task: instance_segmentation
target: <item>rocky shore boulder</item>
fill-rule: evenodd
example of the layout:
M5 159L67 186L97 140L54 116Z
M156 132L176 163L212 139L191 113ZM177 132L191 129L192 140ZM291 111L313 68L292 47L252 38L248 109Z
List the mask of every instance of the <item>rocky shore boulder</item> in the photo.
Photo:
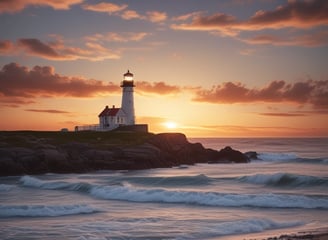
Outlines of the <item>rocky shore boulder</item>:
M202 144L198 143L190 143L184 134L178 133L172 133L150 134L141 137L145 140L136 139L132 141L134 135L118 135L112 136L113 133L98 133L102 137L98 137L97 133L86 133L77 137L72 133L65 135L48 134L46 138L39 138L29 133L28 135L21 133L16 133L14 140L0 131L0 166L0 175L5 176L12 175L35 174L39 174L51 172L56 173L79 173L100 170L131 170L157 168L170 167L187 164L189 165L197 163L245 163L249 161L249 156L229 147L225 147L219 151L204 148ZM83 137L87 139L82 141Z

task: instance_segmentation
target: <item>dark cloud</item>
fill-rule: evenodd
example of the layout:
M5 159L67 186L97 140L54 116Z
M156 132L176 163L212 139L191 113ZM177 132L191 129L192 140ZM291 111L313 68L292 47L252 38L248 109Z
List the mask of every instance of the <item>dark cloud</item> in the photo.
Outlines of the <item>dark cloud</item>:
M55 40L54 42L46 43L34 38L29 39L23 38L25 39L17 39L17 46L18 50L23 50L29 55L36 56L47 59L52 60L70 60L85 59L93 61L97 61L107 59L116 59L120 58L120 54L108 49L101 45L97 43L91 42L87 42L85 48L73 47L69 46L65 46L62 40Z
M289 1L286 5L277 7L274 11L267 11L261 10L256 12L250 19L243 21L239 21L233 16L222 13L218 13L205 17L203 13L189 14L187 19L184 14L184 18L178 17L175 19L180 19L187 20L192 19L191 23L174 24L172 27L176 29L189 30L224 30L225 28L229 28L240 31L243 30L252 31L266 29L279 29L288 27L295 28L308 28L321 25L328 25L328 1L324 0L311 0L307 1Z
M176 94L180 92L181 90L179 86L169 85L163 82L157 82L151 83L143 81L139 81L141 82L137 82L136 85L137 86L136 91L140 92L142 95L143 93L150 94L157 94L161 95Z
M57 59L62 58L53 48L37 39L19 39L18 42L19 45L25 48L29 52L36 55L42 56L46 58L53 59Z
M33 98L41 96L46 96L53 97L57 96L78 97L91 97L103 94L119 93L120 87L112 83L107 84L102 81L77 77L69 77L56 74L54 68L49 66L36 66L31 69L21 66L16 63L10 63L3 67L0 72L0 98L6 97Z
M288 84L284 81L272 81L269 85L259 89L255 88L251 89L240 83L227 82L220 85L216 85L210 90L204 90L204 89L196 91L196 95L193 100L201 102L218 103L229 103L227 104L238 103L263 102L289 102L299 104L309 104L316 108L328 109L328 80L317 81L311 80Z
M266 44L282 46L301 46L312 47L323 46L328 44L328 31L318 31L311 34L307 34L298 36L282 36L280 37L272 35L258 35L254 37L247 39L239 39L250 44Z
M69 9L71 5L78 4L84 1L82 0L59 0L61 1L55 0L1 0L0 3L0 13L4 12L8 12L12 13L21 11L25 8L30 5L39 6L49 6L55 9L58 9L65 10Z
M16 63L11 63L4 66L0 71L0 103L4 106L16 107L23 104L36 103L32 100L38 97L95 97L100 95L117 94L121 94L121 89L118 84L110 82L106 84L103 81L91 79L85 79L81 77L73 77L60 75L56 73L54 68L50 66L35 66L30 69L24 66L21 66ZM143 81L135 83L137 86L136 91L141 94L154 94L163 95L176 94L181 91L180 87L166 84L167 83L161 82L150 83ZM26 111L45 112L51 112L47 110L29 109ZM53 112L57 114L61 112Z
M236 36L243 31L257 31L267 29L280 29L287 28L306 29L328 25L328 1L324 0L308 0L306 1L288 1L287 4L278 7L271 11L267 11L261 10L257 12L247 20L238 20L233 16L222 13L217 13L210 15L206 15L202 12L197 12L188 14L174 18L177 21L183 21L170 26L177 30L186 30L203 31L218 32L223 35L230 36ZM264 35L244 40L244 41L252 43L260 43L280 45L296 45L315 46L327 44L327 32L319 32L314 35L292 36L287 39Z
M245 23L246 28L248 27L256 29L275 28L293 27L294 28L307 28L309 27L328 24L328 1L324 0L309 0L305 1L289 1L286 5L277 7L274 11L265 11L261 10L257 12L251 17L249 21Z

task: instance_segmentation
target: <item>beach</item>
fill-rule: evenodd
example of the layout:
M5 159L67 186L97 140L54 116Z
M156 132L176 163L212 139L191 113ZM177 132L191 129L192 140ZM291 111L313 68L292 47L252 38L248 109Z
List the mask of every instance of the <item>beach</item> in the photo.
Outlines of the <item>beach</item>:
M222 142L240 150L251 149L258 151L259 159L249 163L233 164L200 164L139 170L117 170L82 173L58 174L53 173L34 175L0 177L0 239L85 239L222 239L226 240L249 239L323 239L327 237L326 231L328 210L327 150L323 146L327 144L326 139L199 139L205 147L222 146Z

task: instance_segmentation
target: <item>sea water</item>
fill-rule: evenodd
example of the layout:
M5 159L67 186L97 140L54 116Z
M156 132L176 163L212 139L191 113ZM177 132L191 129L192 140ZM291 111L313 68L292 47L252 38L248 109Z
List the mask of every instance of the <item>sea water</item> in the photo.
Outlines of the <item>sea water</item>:
M77 239L81 240L94 239L247 239L328 227L328 139L204 139L190 139L191 142L201 142L204 146L218 149L229 146L242 151L258 151L260 159L246 164L197 164L193 166L180 166L172 168L131 171L103 171L84 174L53 174L5 177L0 177L0 239Z

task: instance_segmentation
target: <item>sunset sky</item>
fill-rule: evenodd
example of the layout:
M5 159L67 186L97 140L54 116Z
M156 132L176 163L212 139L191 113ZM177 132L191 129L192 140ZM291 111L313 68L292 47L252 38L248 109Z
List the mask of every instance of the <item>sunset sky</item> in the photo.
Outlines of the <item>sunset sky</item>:
M328 137L328 0L322 0L228 0L132 0L128 1L54 0L12 0L0 2L0 130L59 130L64 127L73 130L75 125L98 124L98 115L106 105L121 106L121 90L119 86L124 74L128 69L135 75L135 103L137 123L148 123L151 132L182 131L189 137Z

